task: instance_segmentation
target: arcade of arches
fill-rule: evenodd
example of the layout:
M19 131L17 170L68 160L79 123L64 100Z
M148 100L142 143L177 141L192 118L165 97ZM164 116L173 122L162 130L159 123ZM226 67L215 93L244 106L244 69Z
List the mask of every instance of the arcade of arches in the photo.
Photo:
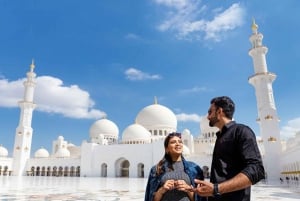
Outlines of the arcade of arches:
M57 166L49 167L51 166L45 167L46 166L39 167L41 166L35 166L37 167L32 166L30 171L27 171L27 176L53 176L76 177L74 176L79 177L80 175L80 166L75 167L73 166L69 167L67 166L63 167L61 166Z
M80 166L75 167L73 166L70 167L66 166L65 167L59 166L48 167L42 166L32 166L30 171L26 172L27 176L46 176L67 177L79 177L81 176L80 171ZM129 169L130 165L129 161L120 159L115 163L115 177L129 177L130 173ZM100 167L100 176L102 177L106 177L108 176L107 171L108 173L108 166L106 163L102 163ZM138 178L142 178L145 176L144 171L144 164L140 163L137 166L137 176ZM86 175L81 175L84 176Z

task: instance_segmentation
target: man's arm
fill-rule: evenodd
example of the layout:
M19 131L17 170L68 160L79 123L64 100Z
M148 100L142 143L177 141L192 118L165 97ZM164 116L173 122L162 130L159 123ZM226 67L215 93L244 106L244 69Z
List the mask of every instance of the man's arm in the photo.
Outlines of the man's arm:
M241 173L239 173L234 177L230 179L219 184L218 187L220 194L222 194L240 190L248 187L252 185L251 181L250 180L245 174ZM200 180L195 179L195 183L199 185L196 186L198 187L193 190L199 195L205 197L209 196L213 196L214 186L214 184L206 181Z
M248 187L252 185L252 184L250 180L245 174L241 173L238 174L232 178L219 184L218 189L219 187L219 191L221 194L231 192L236 191L247 188Z

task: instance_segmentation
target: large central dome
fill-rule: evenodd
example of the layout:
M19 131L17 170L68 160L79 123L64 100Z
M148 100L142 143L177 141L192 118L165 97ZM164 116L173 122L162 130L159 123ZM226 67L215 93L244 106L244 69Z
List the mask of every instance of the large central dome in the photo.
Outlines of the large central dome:
M136 118L136 123L137 123L143 126L151 132L151 130L163 130L167 132L169 132L176 131L177 125L177 120L175 114L168 108L159 104L155 103L144 108L139 112Z

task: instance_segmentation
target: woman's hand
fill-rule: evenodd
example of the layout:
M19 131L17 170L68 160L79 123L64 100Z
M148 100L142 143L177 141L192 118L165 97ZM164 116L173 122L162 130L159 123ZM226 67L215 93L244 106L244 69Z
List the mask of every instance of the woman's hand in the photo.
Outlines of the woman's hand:
M189 197L190 200L193 201L194 201L194 192L191 190L193 190L192 186L187 184L185 181L186 180L179 180L175 181L175 187L177 190L186 192Z
M154 195L154 199L152 200L157 201L161 200L162 196L163 198L164 193L165 193L170 190L174 189L175 185L175 181L173 180L167 180L164 184L164 185L159 188Z
M184 180L179 180L175 181L175 188L178 190L186 192L190 192L192 188L191 186L187 184Z
M171 190L175 188L175 181L173 180L168 180L164 183L163 187L166 191Z

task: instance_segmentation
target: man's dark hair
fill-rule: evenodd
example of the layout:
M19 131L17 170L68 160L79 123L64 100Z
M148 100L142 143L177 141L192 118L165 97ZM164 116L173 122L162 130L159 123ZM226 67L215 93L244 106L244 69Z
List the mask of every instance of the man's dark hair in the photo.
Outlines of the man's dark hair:
M226 96L219 96L221 97L216 97L212 99L210 103L215 105L217 110L217 108L222 108L224 113L227 118L232 119L235 109L235 105L231 98L230 98Z

